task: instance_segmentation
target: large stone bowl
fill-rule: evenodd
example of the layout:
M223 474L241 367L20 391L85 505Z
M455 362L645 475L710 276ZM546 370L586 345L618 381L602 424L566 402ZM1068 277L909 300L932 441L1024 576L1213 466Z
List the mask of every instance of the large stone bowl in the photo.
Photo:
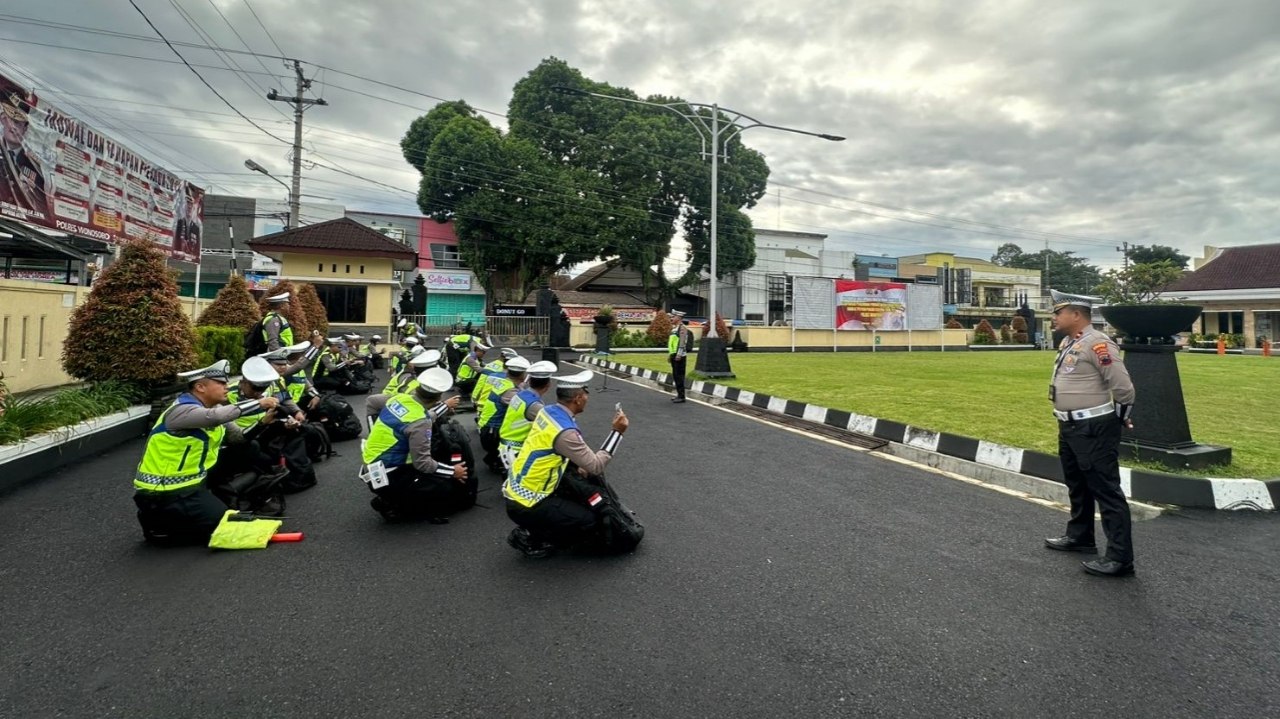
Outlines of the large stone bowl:
M1167 344L1173 335L1188 330L1202 312L1202 307L1197 305L1175 304L1151 304L1147 305L1105 305L1101 310L1103 317L1124 336L1128 343L1141 344Z

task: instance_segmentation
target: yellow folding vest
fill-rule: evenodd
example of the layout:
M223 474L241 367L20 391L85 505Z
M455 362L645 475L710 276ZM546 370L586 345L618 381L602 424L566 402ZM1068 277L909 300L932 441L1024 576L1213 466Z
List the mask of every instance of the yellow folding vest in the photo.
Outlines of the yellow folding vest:
M216 462L226 429L221 425L205 429L182 430L174 432L167 429L165 421L170 410L180 404L193 404L203 406L195 397L184 393L160 416L150 433L144 453L135 473L134 489L151 492L166 492L182 490L201 485L208 471Z
M578 430L575 420L569 411L560 404L544 407L538 414L503 486L503 496L525 507L532 507L554 492L569 462L568 458L554 452L554 442L564 432Z

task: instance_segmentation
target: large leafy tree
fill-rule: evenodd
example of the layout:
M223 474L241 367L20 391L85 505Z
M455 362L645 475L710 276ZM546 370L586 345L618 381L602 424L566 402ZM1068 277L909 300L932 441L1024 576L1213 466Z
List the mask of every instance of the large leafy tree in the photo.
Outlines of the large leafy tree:
M1132 263L1150 265L1168 261L1180 269L1185 269L1191 258L1172 247L1161 245L1154 245L1148 246L1138 245L1128 249L1128 260Z
M1016 268L1038 270L1042 271L1042 282L1048 287L1070 293L1088 293L1094 291L1103 279L1099 268L1088 263L1086 258L1076 256L1074 252L1045 249L1030 253L1025 252L1016 243L1007 243L1000 246L990 260L997 265Z
M709 267L710 160L698 157L703 145L690 122L662 109L560 94L554 88L563 86L637 99L631 90L593 82L560 60L551 57L516 84L509 110L510 132L499 131L463 102L442 103L412 124L401 144L406 160L423 174L417 202L422 210L440 220L454 219L463 255L489 289L496 276L508 274L518 277L521 292L526 293L558 270L596 257L614 257L639 272L656 297L668 297ZM721 275L749 268L754 262L754 243L749 219L743 211L763 196L768 170L763 157L734 138L728 144L729 160L721 166L718 270ZM668 277L662 267L678 230L688 242L685 270L677 277ZM650 97L646 101L673 102L678 98Z

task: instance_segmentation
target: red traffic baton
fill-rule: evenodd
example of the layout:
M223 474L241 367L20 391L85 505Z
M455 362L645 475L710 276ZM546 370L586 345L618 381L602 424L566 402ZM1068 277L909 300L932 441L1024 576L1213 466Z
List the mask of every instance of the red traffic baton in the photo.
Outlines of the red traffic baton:
M272 543L293 543L303 541L305 535L301 532L292 532L290 533L277 533L272 536L269 541Z

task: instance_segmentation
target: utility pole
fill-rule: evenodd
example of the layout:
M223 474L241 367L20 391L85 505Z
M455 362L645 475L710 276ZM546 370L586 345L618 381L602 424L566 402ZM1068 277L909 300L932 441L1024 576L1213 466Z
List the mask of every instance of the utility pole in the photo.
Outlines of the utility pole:
M292 153L292 185L289 200L289 227L294 228L300 227L300 194L303 114L308 107L315 105L323 106L328 104L323 98L309 99L304 97L303 92L311 88L312 81L304 76L300 61L292 60L296 80L295 95L291 97L282 96L273 88L267 95L267 99L287 103L294 108L294 139Z
M1123 252L1123 267L1125 272L1127 273L1129 266L1129 243L1126 241L1122 243L1122 247L1117 247L1116 250Z

